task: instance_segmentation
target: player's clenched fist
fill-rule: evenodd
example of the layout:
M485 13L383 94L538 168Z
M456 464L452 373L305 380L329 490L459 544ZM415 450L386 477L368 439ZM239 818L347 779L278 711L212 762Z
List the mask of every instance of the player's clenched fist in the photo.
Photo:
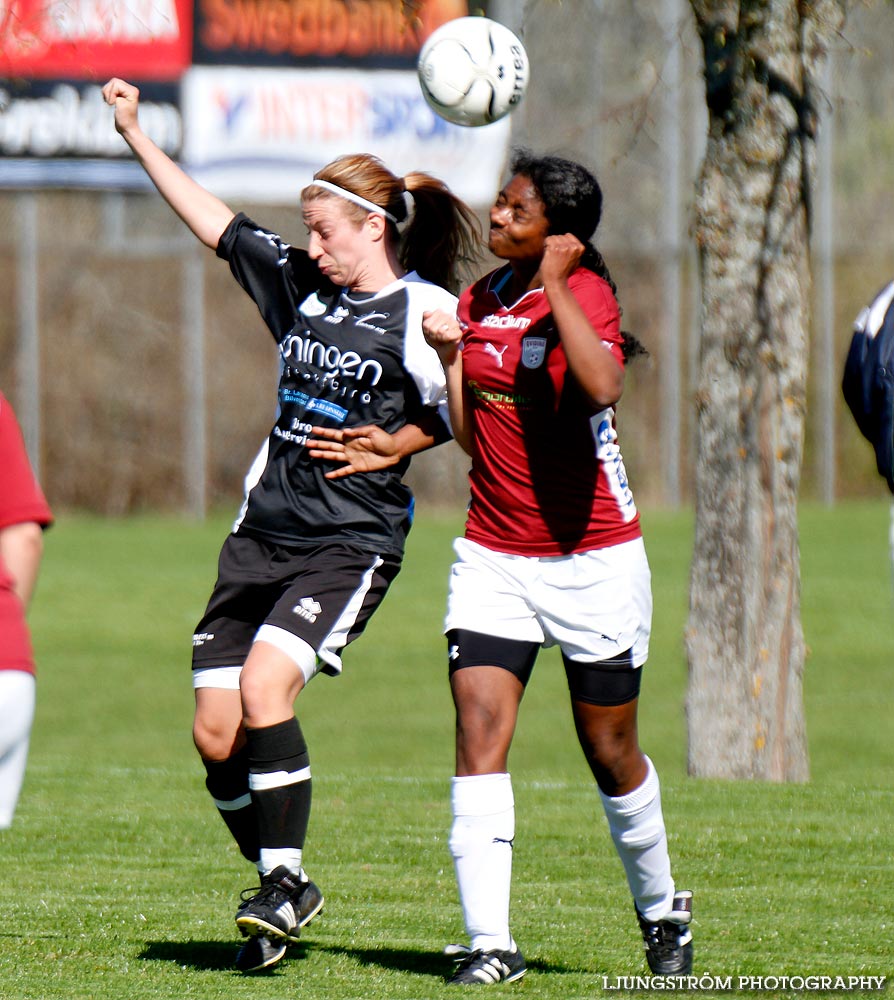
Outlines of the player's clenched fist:
M114 121L116 129L119 133L124 134L136 125L139 99L139 92L138 88L118 78L112 78L102 89L103 96L107 104L114 107L115 111Z
M544 241L544 248L540 266L540 273L544 286L553 280L559 281L566 280L579 264L585 248L582 242L570 233L547 236Z
M438 354L443 363L450 363L455 356L462 338L462 330L455 316L441 310L436 310L423 313L422 329L426 341Z

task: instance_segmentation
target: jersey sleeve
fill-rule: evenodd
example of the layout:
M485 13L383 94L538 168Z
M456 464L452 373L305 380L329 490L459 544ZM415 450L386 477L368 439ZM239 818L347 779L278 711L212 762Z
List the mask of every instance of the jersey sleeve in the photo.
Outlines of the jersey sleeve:
M439 286L425 282L408 281L409 300L407 328L404 353L404 367L415 386L422 406L436 409L449 435L450 426L447 403L446 378L436 351L428 345L422 332L422 317L424 312L440 309L452 315L456 315L457 301L455 296Z
M575 297L583 309L589 321L605 346L622 366L624 365L623 342L620 327L620 310L616 299L608 283L591 271L582 269L573 275L569 287Z
M259 226L240 212L234 218L222 235L217 250L217 256L229 262L232 274L257 305L263 319L277 341L291 330L294 324L298 307L308 293L326 283L316 265L304 251L291 246L278 235Z
M20 428L13 411L4 396L0 392L0 529L26 522L35 522L45 527L52 523L52 514L42 491L35 477L28 457Z

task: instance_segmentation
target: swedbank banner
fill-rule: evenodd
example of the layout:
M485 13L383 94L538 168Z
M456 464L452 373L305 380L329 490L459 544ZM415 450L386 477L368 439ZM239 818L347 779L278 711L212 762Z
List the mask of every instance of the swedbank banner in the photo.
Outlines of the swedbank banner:
M429 34L446 21L469 13L467 0L0 0L0 78L63 79L100 82L114 75L136 80L176 80L190 64L278 66L314 65L410 68Z
M433 30L448 20L468 14L468 3L462 0L284 0L197 0L195 10L194 63L199 64L251 65L275 67L351 65L370 67L407 68L413 65L423 42Z

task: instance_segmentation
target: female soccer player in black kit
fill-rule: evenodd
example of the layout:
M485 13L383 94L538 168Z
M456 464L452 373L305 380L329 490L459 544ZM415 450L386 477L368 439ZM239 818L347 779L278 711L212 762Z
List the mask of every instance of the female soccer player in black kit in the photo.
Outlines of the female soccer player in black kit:
M437 307L453 314L457 299L443 287L457 284L457 264L477 249L477 224L472 213L435 178L416 172L399 179L368 154L342 157L322 169L300 195L310 243L305 253L238 213L193 181L142 132L138 120L138 89L115 78L104 87L104 99L115 108L115 125L163 197L201 241L216 251L254 301L278 345L282 362L276 423L247 475L245 501L220 554L217 582L194 637L195 743L207 770L207 788L244 856L258 865L262 885L239 905L235 920L245 938L236 966L248 972L274 965L324 903L322 893L303 871L303 849L311 802L309 754L293 707L298 694L317 672L340 673L342 649L359 635L398 572L412 511L412 495L401 479L412 453L449 437L437 411L445 405L444 375L436 354L422 339L421 314ZM382 434L388 455L371 457L362 476L329 477L307 442L314 426L341 430L346 441ZM411 195L415 212L401 234L397 226L408 218L404 192Z

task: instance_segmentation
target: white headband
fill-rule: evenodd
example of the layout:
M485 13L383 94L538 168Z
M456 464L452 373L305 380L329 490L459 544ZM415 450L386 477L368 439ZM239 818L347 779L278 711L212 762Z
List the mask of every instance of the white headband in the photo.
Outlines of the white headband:
M367 209L369 211L383 216L395 224L399 223L396 217L381 207L370 201L350 191L324 180L314 179L311 183Z

